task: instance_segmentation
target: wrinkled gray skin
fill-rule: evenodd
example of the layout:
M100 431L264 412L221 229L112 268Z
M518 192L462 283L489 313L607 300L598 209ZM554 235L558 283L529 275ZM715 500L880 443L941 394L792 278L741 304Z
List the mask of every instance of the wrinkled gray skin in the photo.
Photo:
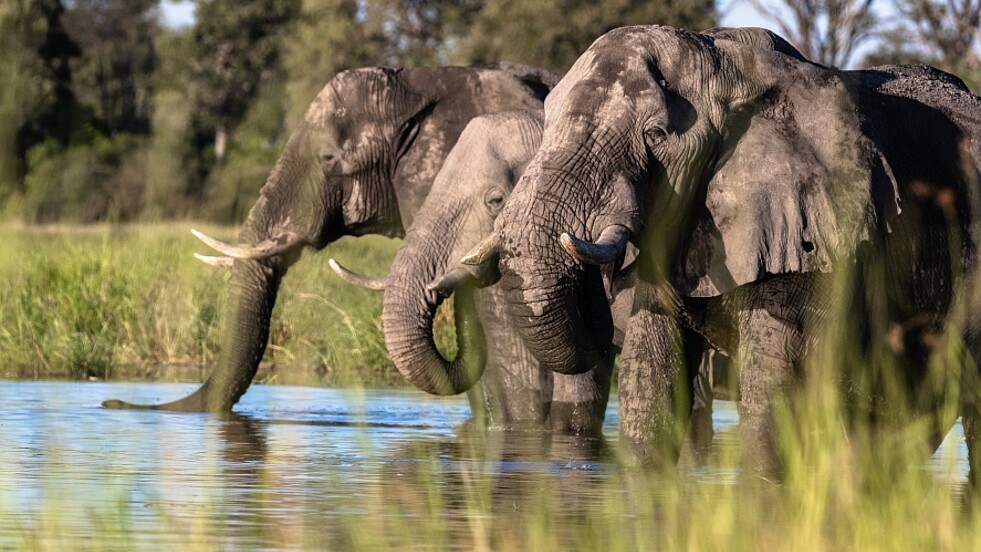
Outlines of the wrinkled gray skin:
M796 386L813 341L828 325L829 280L841 273L844 292L854 297L834 326L844 322L870 361L877 352L896 361L880 368L904 378L912 405L933 419L939 437L955 420L936 405L959 390L973 473L977 474L978 373L948 366L945 373L962 385L935 385L927 377L927 358L945 330L979 353L977 249L978 173L981 103L954 77L929 68L886 67L860 72L839 72L806 61L783 40L762 29L717 29L700 34L657 26L618 28L595 41L546 99L544 140L496 222L496 233L482 245L484 264L497 261L511 319L535 357L552 370L573 375L591 369L608 354L611 331L594 314L601 291L596 267L618 262L627 238L640 250L631 319L627 327L619 373L620 435L643 462L674 463L690 415L694 367L707 342L738 359L744 459L748 468L769 474L780 471L774 443L773 394ZM876 411L883 380L864 364L841 369L857 390L856 409Z
M543 121L542 111L515 111L473 118L447 158L412 226L408 230L386 280L383 320L386 342L391 358L402 374L420 388L434 394L456 394L479 375L460 374L468 367L444 359L433 342L433 318L443 298L456 290L457 303L461 294L473 294L475 286L486 284L494 276L475 274L456 262L492 232L494 221L540 143ZM545 426L560 432L599 432L603 422L609 390L611 361L582 375L555 374L540 367L507 319L505 299L497 285L476 291L479 320L488 344L487 370L480 382L482 398L492 418L486 421L490 427L510 429Z
M469 120L481 114L518 109L540 109L545 95L554 83L555 76L533 68L503 64L499 66L395 69L367 68L340 72L318 94L271 172L238 237L244 248L222 248L223 252L235 258L228 289L229 297L218 362L206 382L189 397L161 405L134 405L114 400L103 403L109 408L147 408L188 411L229 411L248 388L266 349L272 311L281 279L307 246L318 251L342 236L373 234L401 236L425 198L440 166ZM474 333L463 332L459 346L462 363L482 364L483 344L465 340ZM218 264L230 264L231 258L211 259Z

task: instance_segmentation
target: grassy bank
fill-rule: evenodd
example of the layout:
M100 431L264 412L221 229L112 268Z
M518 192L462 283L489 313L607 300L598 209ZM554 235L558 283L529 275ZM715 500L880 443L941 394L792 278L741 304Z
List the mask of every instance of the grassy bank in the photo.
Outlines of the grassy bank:
M192 223L172 223L163 225L44 227L0 226L0 378L200 379L216 356L226 300L227 271L208 266L193 258L192 252L208 252L189 232ZM379 320L381 294L358 289L342 282L330 269L326 260L331 255L365 274L385 274L399 241L373 237L342 240L318 255L308 250L283 281L272 322L270 345L258 377L259 381L378 386L403 385L387 357ZM195 226L221 239L234 240L236 229Z

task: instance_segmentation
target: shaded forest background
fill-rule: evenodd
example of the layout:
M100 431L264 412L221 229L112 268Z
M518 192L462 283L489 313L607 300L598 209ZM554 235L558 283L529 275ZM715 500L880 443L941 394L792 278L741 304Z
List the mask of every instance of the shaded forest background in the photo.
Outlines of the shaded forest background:
M194 25L178 30L161 25L160 0L4 0L0 9L0 217L33 223L143 221L193 217L230 224L243 220L296 121L322 86L339 70L368 65L406 66L479 63L504 59L564 71L594 39L611 28L632 24L667 24L699 30L717 25L720 7L711 0L537 0L197 0ZM952 71L973 86L981 83L977 46L981 0L777 0L736 0L725 9L758 9L772 21L772 28L792 41L809 57L835 66L860 66L889 62L925 62Z

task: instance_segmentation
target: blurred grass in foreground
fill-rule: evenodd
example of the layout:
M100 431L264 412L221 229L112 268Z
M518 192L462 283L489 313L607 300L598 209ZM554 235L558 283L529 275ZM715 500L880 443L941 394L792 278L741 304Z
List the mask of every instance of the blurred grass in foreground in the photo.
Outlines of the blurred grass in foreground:
M421 450L398 450L388 462L366 462L356 451L345 457L347 472L330 463L286 462L292 470L322 470L306 484L334 498L327 513L320 504L303 504L305 514L282 516L282 507L305 500L282 490L294 474L275 462L292 426L271 425L275 446L248 438L212 437L194 484L209 492L190 502L178 478L145 503L133 497L139 474L107 471L99 506L78 507L81 498L60 493L56 474L25 511L22 503L0 501L0 518L23 518L15 547L30 549L129 549L148 529L166 537L166 546L194 550L221 549L236 539L261 548L321 549L608 550L838 551L843 550L975 550L981 548L981 501L967 490L951 458L945 474L926 469L935 416L951 422L958 398L958 367L947 362L939 380L918 391L938 393L937 411L904 411L907 391L887 379L900 376L884 351L859 349L840 307L835 307L822 344L805 368L807 376L778 412L779 443L786 475L780 484L754 477L696 477L689 468L659 473L611 466L602 473L555 468L556 446L546 445L546 464L532 457L524 468L514 448L495 442L501 434L420 443ZM187 232L188 224L175 225L44 230L5 228L0 236L0 370L7 376L72 377L112 375L120 366L180 362L204 366L214 357L227 276L195 260L189 253L203 250ZM342 242L297 264L284 282L274 316L267 378L278 380L286 371L323 376L330 383L363 382L373 386L392 381L378 326L379 296L348 287L331 274L325 260L329 255L366 274L384 274L396 243L373 238ZM869 416L854 412L840 393L842 376L859 370L887 389L891 422L873 425ZM739 450L716 451L701 472L737 474ZM241 499L268 505L242 521ZM69 453L64 434L53 450L38 451L47 458ZM17 485L17 469L0 474L0 483ZM230 229L203 228L220 238L233 237ZM956 346L935 351L939 357L956 358ZM849 306L852 297L841 292L834 301ZM362 441L371 443L373 428L364 427ZM150 517L153 527L133 522ZM78 523L88 537L79 540ZM151 432L146 439L167 439Z
M151 542L163 549L420 550L787 551L976 550L981 541L980 501L964 497L954 469L940 474L926 470L918 457L899 447L886 454L870 455L841 432L815 431L805 445L787 455L790 475L782 485L754 478L734 479L738 462L738 432L734 427L701 468L657 473L609 465L576 467L591 444L580 440L527 433L459 434L452 438L418 438L379 455L377 430L366 426L346 436L344 459L299 452L340 435L314 426L271 424L255 433L260 421L232 419L216 425L190 471L167 469L166 458L189 446L168 434L166 422L148 425L158 430L145 438L159 441L164 484L148 494L139 472L123 470L127 460L98 473L107 483L93 486L95 497L64 494L53 474L32 503L0 501L0 512L7 521L21 520L15 540L7 533L3 542L26 550L127 550ZM85 477L87 472L76 474L70 438L51 438L56 450L45 451L46 462L66 465L66 477ZM874 458L891 457L887 478ZM201 422L169 418L174 425Z
M226 300L227 271L207 266L193 257L192 252L212 253L189 233L191 221L156 225L33 227L0 225L0 378L203 379L216 356ZM269 347L256 380L268 382L380 386L405 385L387 357L380 325L381 293L358 289L337 279L326 262L330 255L364 274L385 275L399 241L371 236L342 239L317 255L308 250L283 281L274 312ZM199 228L219 238L234 241L237 230L198 224Z

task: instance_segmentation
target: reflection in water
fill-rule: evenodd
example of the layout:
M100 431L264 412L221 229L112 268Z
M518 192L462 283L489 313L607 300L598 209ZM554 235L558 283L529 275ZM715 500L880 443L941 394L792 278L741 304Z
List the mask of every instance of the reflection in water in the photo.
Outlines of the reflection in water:
M38 547L38 537L90 542L93 547L160 548L189 545L207 548L344 548L394 544L392 538L448 549L533 547L522 533L529 518L567 529L571 545L576 532L609 518L642 520L672 515L673 504L631 489L700 488L731 485L736 478L737 419L733 403L717 402L713 423L715 431L707 462L702 454L691 453L682 459L680 474L658 476L620 469L616 461L616 403L611 402L603 439L524 432L486 434L465 429L469 411L463 399L439 399L413 392L344 392L324 389L254 386L233 415L220 417L205 414L144 411L106 411L97 406L108 395L141 402L158 402L187 393L186 386L61 383L0 383L0 427L0 547ZM960 478L967 470L962 441L952 436L929 468L946 475L951 457ZM676 478L661 485L651 477Z

